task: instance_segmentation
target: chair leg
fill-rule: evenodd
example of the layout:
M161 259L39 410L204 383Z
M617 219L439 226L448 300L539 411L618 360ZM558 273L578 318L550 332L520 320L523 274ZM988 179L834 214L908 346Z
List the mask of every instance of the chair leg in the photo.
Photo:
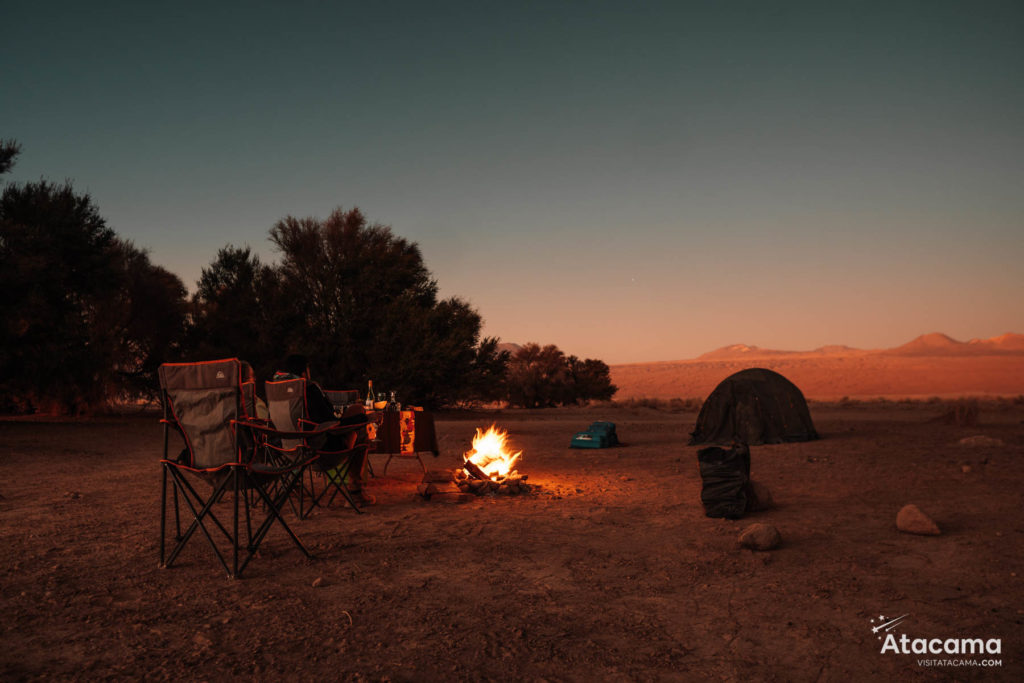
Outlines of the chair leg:
M232 544L237 543L212 512L212 507L225 490L231 477L223 479L203 505L199 511L193 503L192 495L197 502L202 500L180 472L172 471L175 484L184 486L182 498L193 513L193 521L173 550L168 558L165 566L170 567L178 555L198 528L204 534L226 573L233 578L236 574L231 571L202 519L209 517Z
M178 487L172 481L172 490L174 507L175 525L175 540L179 542L182 536L181 525ZM172 480L174 473L172 470Z
M232 578L237 577L239 572L239 501L240 485L239 487L240 468L233 468L232 479L234 487L233 496L233 538L232 547L233 553Z
M167 466L162 464L162 479L161 500L160 523L160 559L159 566L163 568L165 556L166 520L167 486Z
M255 555L274 521L278 521L287 533L307 558L312 558L313 556L296 535L280 513L284 505L296 483L301 481L302 473L300 473L286 484L281 486L276 497L273 500L255 478L250 478L253 488L264 502L268 511L268 516L260 526L247 549L247 554L238 570L238 577Z

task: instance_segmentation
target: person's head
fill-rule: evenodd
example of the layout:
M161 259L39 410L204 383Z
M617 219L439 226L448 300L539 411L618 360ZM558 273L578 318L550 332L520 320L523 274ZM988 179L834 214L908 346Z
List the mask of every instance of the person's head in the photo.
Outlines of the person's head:
M285 359L284 366L285 371L299 377L306 377L308 373L309 365L308 358L302 354L291 354Z

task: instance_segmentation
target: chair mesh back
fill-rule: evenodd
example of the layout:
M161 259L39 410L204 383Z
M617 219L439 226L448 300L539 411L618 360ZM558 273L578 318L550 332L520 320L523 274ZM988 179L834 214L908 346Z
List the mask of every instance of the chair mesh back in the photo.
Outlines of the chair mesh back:
M305 394L307 380L299 378L273 382L269 381L265 383L268 408L271 422L276 429L284 431L300 431L299 419L306 417ZM282 439L282 446L286 448L295 448L304 442L299 439Z
M192 459L191 466L198 468L211 468L238 461L231 420L240 418L240 362L236 359L200 363L163 364L159 369L160 383L173 417L181 428L186 440Z

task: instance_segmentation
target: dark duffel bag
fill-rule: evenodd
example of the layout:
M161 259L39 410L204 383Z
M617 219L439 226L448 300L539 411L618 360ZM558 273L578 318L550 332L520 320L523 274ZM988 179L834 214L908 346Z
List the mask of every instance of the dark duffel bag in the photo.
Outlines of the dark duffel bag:
M747 488L750 476L750 452L747 445L740 444L728 449L714 446L701 449L697 452L702 483L701 500L707 517L735 519L742 517L747 507Z

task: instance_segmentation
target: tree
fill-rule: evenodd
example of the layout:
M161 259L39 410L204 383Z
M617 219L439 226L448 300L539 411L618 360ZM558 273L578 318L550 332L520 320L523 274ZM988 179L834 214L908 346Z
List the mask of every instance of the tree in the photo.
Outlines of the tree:
M220 250L212 264L203 270L191 303L191 320L186 333L185 356L193 360L227 357L239 357L250 362L260 377L269 376L279 363L287 329L291 321L287 318L287 305L280 300L275 269L262 263L249 247L239 248L229 245Z
M504 362L491 341L480 342L481 318L468 304L457 298L437 300L437 285L425 265L418 245L393 234L390 227L371 222L356 208L346 211L340 208L325 219L285 217L272 228L269 237L283 258L274 271L282 291L274 314L284 323L283 343L287 349L310 356L315 374L327 386L339 388L364 387L371 378L378 389L395 390L401 402L438 405L464 399L480 387L482 378Z
M575 402L583 402L591 400L609 401L618 389L611 382L609 366L601 360L593 359L580 360L575 356L569 356L566 361L568 378L570 383L569 400Z
M40 410L75 414L102 407L114 396L149 386L157 364L170 356L180 335L184 314L184 287L177 277L150 263L147 254L119 238L107 225L88 194L76 194L70 184L57 185L44 181L6 185L0 198L0 288L7 293L0 304L0 391L10 399L1 409ZM18 146L4 142L7 151Z
M20 146L15 140L0 140L0 175L7 173L14 165L14 160L22 150Z
M506 377L509 404L529 408L549 407L564 403L567 372L564 353L553 344L542 347L535 343L527 343L510 360Z
M101 317L94 332L106 335L112 353L110 397L119 393L131 396L154 395L156 391L156 372L161 363L179 359L186 315L186 291L180 278L161 267L152 264L147 253L129 242L118 240L116 258L120 282L117 294L100 305Z
M607 365L600 360L592 359L581 360L573 355L568 357L555 345L540 346L534 342L523 346L509 361L505 380L508 400L510 405L534 408L573 404L589 400L609 400L618 389L610 382L610 371Z
M76 195L69 184L59 186L42 181L20 185L7 185L0 200L0 286L6 292L22 292L21 296L6 296L0 322L3 340L0 373L7 389L30 405L75 412L103 399L102 373L107 357L93 342L98 305L117 292L116 238L87 195Z

